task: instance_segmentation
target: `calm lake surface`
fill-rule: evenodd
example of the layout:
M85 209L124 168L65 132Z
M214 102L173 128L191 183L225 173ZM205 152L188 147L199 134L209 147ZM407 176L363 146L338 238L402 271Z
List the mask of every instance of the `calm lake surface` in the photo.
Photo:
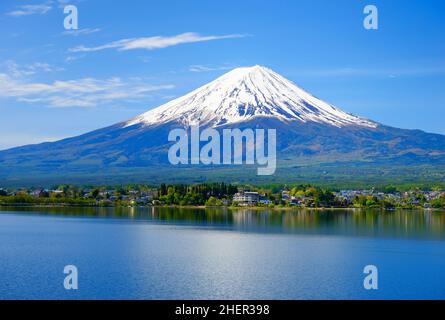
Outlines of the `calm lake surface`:
M212 209L130 208L1 208L0 213L0 299L430 299L445 299L445 213L424 211L303 211L269 211ZM63 288L64 265L76 265L79 271L79 290L69 292ZM367 291L363 286L365 265L376 265L379 271L379 290Z

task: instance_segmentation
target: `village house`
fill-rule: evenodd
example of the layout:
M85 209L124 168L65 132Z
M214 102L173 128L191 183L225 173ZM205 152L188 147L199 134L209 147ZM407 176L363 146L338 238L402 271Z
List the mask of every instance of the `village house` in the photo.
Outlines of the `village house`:
M34 197L40 197L44 192L44 190L42 189L36 189L32 190L29 194Z
M283 190L282 193L282 197L281 197L283 201L287 201L290 200L290 191L286 190Z
M51 194L56 195L54 196L63 195L64 191L62 190L51 190Z
M156 198L158 198L158 192L155 190L151 190L149 191L142 191L140 192L141 198L146 200L147 201L151 201Z
M260 199L259 193L257 192L240 192L235 194L233 198L233 202L235 202L242 206L252 206L257 205Z
M267 196L268 195L260 195L259 199L259 203L263 204L264 205L268 205L273 204L273 201L269 200Z

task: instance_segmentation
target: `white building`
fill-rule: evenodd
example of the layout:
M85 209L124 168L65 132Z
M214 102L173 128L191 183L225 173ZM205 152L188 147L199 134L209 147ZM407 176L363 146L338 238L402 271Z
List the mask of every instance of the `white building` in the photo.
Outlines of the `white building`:
M233 201L238 203L238 204L246 206L250 206L258 204L259 200L260 197L258 192L241 192L234 195Z

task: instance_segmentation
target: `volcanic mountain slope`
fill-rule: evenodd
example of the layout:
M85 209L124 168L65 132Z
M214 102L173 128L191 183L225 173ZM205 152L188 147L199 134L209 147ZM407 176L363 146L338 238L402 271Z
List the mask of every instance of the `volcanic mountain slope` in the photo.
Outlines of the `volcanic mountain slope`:
M417 130L406 130L389 127L347 113L313 96L273 71L263 67L256 66L248 68L240 68L233 70L210 83L184 96L132 119L76 137L50 143L20 147L0 152L0 177L7 181L22 181L31 177L46 179L53 177L68 180L72 178L88 177L91 181L100 176L104 183L118 176L126 183L148 179L155 181L170 180L181 177L185 180L192 178L222 180L232 179L248 172L245 168L231 167L211 168L196 166L188 168L173 167L166 161L169 146L168 135L171 129L198 124L202 127L211 127L221 130L225 128L269 128L277 130L278 164L276 179L295 176L305 167L323 166L334 167L340 166L345 173L363 163L368 164L372 167L385 166L395 167L412 166L414 171L418 165L429 165L437 168L445 164L445 136L427 133ZM256 180L254 174L247 180Z

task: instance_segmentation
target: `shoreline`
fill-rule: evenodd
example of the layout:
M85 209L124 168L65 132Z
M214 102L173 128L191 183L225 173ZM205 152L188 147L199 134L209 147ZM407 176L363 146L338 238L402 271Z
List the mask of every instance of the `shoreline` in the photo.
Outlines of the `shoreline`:
M419 210L433 212L445 212L445 209L441 208L405 207L387 209L379 207L296 207L298 206L290 207L273 207L251 206L239 207L241 206L191 206L169 205L129 206L115 206L79 205L65 204L61 203L61 204L46 205L34 204L0 204L0 209L15 208L74 208L83 209L81 208L90 209L116 209L126 208L128 209L135 208L146 209L151 208L190 209L195 209L202 210L211 209L230 210L234 211L239 210L270 211L299 211L303 210L314 211L356 211L371 210L389 212L400 210L408 210L417 211Z

